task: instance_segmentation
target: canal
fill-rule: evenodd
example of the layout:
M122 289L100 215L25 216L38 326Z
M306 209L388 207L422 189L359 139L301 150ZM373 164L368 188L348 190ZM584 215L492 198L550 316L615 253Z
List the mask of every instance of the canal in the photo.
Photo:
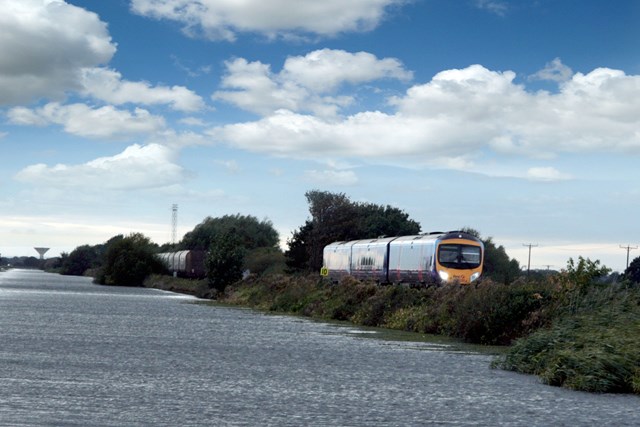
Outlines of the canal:
M285 316L269 315L249 310L200 304L190 297L150 289L105 287L92 284L89 278L68 277L29 270L12 270L0 273L0 426L21 426L428 426L432 425L475 426L520 426L639 425L640 397L627 395L597 395L544 386L536 378L489 368L493 356L468 347L440 341L406 341L382 336L379 332Z

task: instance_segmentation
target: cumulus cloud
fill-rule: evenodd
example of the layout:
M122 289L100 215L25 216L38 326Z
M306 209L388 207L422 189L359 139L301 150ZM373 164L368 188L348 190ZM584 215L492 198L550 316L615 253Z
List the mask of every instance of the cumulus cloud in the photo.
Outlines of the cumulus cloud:
M272 72L270 65L259 62L249 62L241 57L226 63L227 72L222 81L221 85L225 90L214 92L213 99L226 101L246 110L262 115L268 115L279 109L303 112L311 112L320 116L335 116L341 108L351 104L354 100L350 96L334 94L340 87L347 84L356 85L386 78L407 81L412 78L412 73L404 69L400 61L394 58L378 59L375 55L365 52L352 53L341 50L322 49L314 51L304 56L289 57L279 73Z
M0 105L14 105L29 102L40 98L61 99L67 90L80 90L81 70L88 67L94 67L107 63L116 51L116 47L108 33L106 24L95 14L60 0L21 0L2 2L2 12L0 16L0 93Z
M111 106L95 108L80 103L68 105L62 105L58 103L50 103L40 108L32 109L21 107L16 107L9 110L7 115L11 123L21 125L45 126L52 124L61 125L67 133L90 138L126 138L142 134L147 134L162 130L165 126L165 120L161 117L152 115L146 110L137 108L132 112L125 110L119 110Z
M284 108L257 121L227 125L211 129L208 133L215 139L246 150L272 153L278 155L311 158L354 157L398 164L457 165L470 166L488 152L517 155L538 158L551 157L561 152L604 151L616 150L640 154L640 127L636 115L640 108L640 76L626 75L623 71L601 68L587 74L577 73L561 85L558 93L530 92L522 85L514 83L515 73L489 70L477 64L463 69L447 70L437 74L429 82L411 87L404 96L391 99L395 112L387 113L374 111L362 112L336 120L303 114ZM533 169L530 175L534 178L561 176L548 169Z
M123 80L120 72L104 68L87 68L82 70L82 82L84 94L105 102L117 105L132 103L147 105L153 105L164 104L169 105L176 110L190 112L201 110L204 106L204 100L192 91L182 86L160 86L152 87L148 82L134 82Z
M165 146L154 144L143 146L136 144L126 148L123 152L111 157L103 157L78 165L72 165L58 164L54 166L43 164L30 165L16 174L15 179L22 182L59 189L64 188L74 188L95 191L96 188L111 190L124 190L158 188L166 187L182 182L188 177L188 173L180 166L175 163L176 152Z
M131 0L131 9L134 13L158 19L166 19L182 23L185 34L216 40L235 40L237 33L248 32L264 34L269 37L313 34L321 36L331 36L345 32L369 30L375 28L382 19L390 6L402 4L407 0L351 0L347 2L340 0L247 0L241 1L223 0Z

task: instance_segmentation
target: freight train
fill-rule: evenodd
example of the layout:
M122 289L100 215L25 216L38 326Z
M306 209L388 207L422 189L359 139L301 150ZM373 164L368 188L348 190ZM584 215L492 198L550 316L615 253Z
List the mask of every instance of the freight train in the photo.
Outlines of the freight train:
M437 232L419 235L336 242L327 245L323 251L323 266L321 274L336 282L347 275L360 280L367 280L379 283L403 283L415 285L426 284L436 284L446 282L456 282L462 284L469 284L477 281L482 273L484 256L484 247L482 242L473 235L459 231Z
M204 278L206 274L205 267L205 260L206 252L202 250L183 250L183 251L159 253L157 255L171 273L177 276L192 278Z

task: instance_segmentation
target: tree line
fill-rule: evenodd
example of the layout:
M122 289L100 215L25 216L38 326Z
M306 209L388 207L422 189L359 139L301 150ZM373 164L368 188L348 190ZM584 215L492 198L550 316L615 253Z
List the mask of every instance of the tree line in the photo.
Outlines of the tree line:
M98 283L110 285L140 286L149 274L166 273L165 267L155 255L161 252L170 252L182 250L202 250L208 252L205 267L210 287L221 290L228 284L240 279L245 271L260 275L272 273L286 273L293 274L318 273L322 265L322 250L330 242L373 238L383 236L389 237L418 234L422 231L421 225L402 210L392 206L351 201L347 194L313 190L305 194L309 208L309 218L287 238L288 249L283 252L279 246L279 234L268 219L260 220L250 215L225 215L221 217L207 217L191 231L185 234L179 243L158 245L142 234L118 235L99 245L83 245L68 253L62 254L59 269L61 274L82 275L88 272L93 275ZM483 276L500 283L509 284L522 275L518 261L509 257L503 246L496 244L491 237L483 238L477 230L467 227L461 229L482 239L485 248L484 269ZM626 277L640 283L640 256L629 267Z

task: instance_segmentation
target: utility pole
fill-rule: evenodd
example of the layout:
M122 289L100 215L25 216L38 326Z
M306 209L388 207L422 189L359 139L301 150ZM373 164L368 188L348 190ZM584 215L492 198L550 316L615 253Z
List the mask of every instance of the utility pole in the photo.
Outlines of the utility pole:
M527 272L527 276L529 276L530 270L531 251L532 246L533 247L537 247L539 245L537 244L533 245L535 244L528 243L530 244L523 244L523 246L528 247L528 261Z
M633 246L633 247L629 245L625 246L620 245L620 248L625 249L626 249L627 253L626 266L627 270L629 266L629 254L631 250L632 250L638 249L638 246Z

